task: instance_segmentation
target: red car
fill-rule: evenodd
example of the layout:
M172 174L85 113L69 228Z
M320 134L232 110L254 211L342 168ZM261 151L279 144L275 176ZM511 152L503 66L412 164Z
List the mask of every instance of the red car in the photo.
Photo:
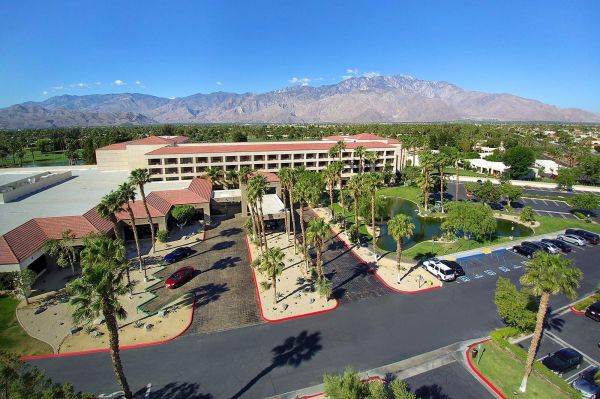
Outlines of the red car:
M177 271L173 273L170 277L166 279L165 284L166 288L176 288L180 286L192 278L194 274L195 268L187 266L177 270Z

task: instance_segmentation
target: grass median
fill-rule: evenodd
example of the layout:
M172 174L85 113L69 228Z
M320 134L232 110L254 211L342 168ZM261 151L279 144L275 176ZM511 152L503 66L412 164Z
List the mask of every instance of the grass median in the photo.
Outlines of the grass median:
M21 326L16 317L16 309L18 301L10 296L0 296L0 349L23 356L37 355L42 354L53 353L52 348L47 344L29 336Z

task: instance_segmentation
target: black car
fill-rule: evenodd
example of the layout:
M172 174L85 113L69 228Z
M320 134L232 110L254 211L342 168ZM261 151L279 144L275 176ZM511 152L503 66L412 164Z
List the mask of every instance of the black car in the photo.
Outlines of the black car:
M600 321L600 301L598 301L590 305L586 310L585 315L590 318L596 321Z
M449 267L454 273L457 277L466 275L461 265L454 261L445 260L441 260L440 262Z
M541 361L544 365L555 373L560 375L571 370L579 368L583 360L583 356L578 352L571 348L564 348L552 354L550 354Z
M526 246L534 248L538 250L542 250L546 251L546 247L537 243L537 242L524 241L519 244L522 246Z
M166 263L173 263L178 261L190 255L195 252L189 247L182 247L178 248L166 255L163 258Z
M564 232L567 234L573 234L578 236L584 239L589 243L595 245L599 243L600 241L600 235L581 229L568 229Z
M564 241L556 239L547 239L545 238L540 241L544 242L548 242L559 248L562 252L567 253L571 252L572 250L571 246L564 242Z
M514 252L520 254L527 257L531 259L534 256L535 252L539 251L540 249L536 246L517 245L512 248L513 253Z

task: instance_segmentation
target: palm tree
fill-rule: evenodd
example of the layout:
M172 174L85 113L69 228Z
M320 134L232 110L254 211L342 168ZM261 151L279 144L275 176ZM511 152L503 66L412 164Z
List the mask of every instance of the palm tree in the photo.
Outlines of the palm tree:
M127 292L127 287L123 282L123 274L127 267L127 261L125 255L125 250L121 242L105 237L102 237L87 241L86 248L82 251L82 276L68 284L67 289L73 296L71 303L74 309L72 317L75 324L89 323L101 315L105 321L109 336L109 341L113 369L126 398L131 399L133 396L126 378L120 358L119 343L118 319L125 319L126 311L119 302L119 297Z
M402 247L404 238L409 238L413 235L415 226L407 215L402 214L398 214L388 222L388 234L396 240L397 244L397 274L398 284L401 280L400 275L400 271L402 270L401 265Z
M333 190L338 178L338 173L336 169L335 162L327 166L322 172L323 179L328 187L330 202L330 206L332 214L332 220L335 220L335 215L333 195Z
M366 152L366 148L363 146L358 146L354 151L354 157L359 159L359 174L363 175L364 171L364 159Z
M228 188L234 188L238 180L238 171L234 169L226 171L226 179Z
M123 244L123 238L121 235L121 231L118 222L117 214L124 211L123 204L120 199L117 192L112 191L103 197L96 210L102 218L112 223L116 239ZM130 295L132 292L129 270L127 266L126 271L127 282L130 289Z
M252 225L254 237L258 240L261 252L263 251L263 245L262 232L258 218L257 204L258 202L257 193L253 190L248 189L246 192L246 197L250 212L250 216L252 221Z
M351 194L353 198L354 206L354 227L355 225L357 230L359 228L358 215L358 208L359 202L358 204L359 197L362 191L363 185L363 178L359 175L355 175L350 178L347 184L347 189Z
M329 226L324 219L320 218L313 218L308 224L306 235L307 241L311 243L315 247L317 259L317 268L320 279L324 277L322 265L322 254L324 247L325 241L329 238L330 234Z
M446 155L448 162L454 166L455 172L456 183L455 184L455 190L454 201L458 201L459 179L459 163L461 159L459 150L455 147L448 147L446 150Z
M294 247L295 254L297 254L296 237L297 237L296 218L294 202L295 190L295 186L298 180L299 174L305 169L301 168L291 168L288 173L287 188L289 198L290 208L290 215L292 223L292 228L293 234L292 238Z
M144 279L147 280L146 270L144 266L141 254L138 235L135 218L133 211L131 207L131 202L135 202L135 190L133 186L130 182L123 182L119 187L116 193L123 207L128 214L131 222L131 229L132 227L135 242L140 270L144 272Z
M304 256L306 262L308 262L308 253L304 220L304 208L306 204L313 204L319 201L323 187L323 182L319 173L312 171L303 171L299 173L297 181L294 187L294 194L300 203L299 212L300 210L300 222Z
M273 303L277 304L277 290L276 286L277 282L277 276L282 275L285 265L283 261L284 255L283 251L277 247L273 247L268 249L257 258L253 265L258 271L269 276L272 282L274 291Z
M64 268L65 267L70 266L72 271L72 275L75 275L75 265L77 257L77 252L75 248L74 241L76 237L72 230L68 229L61 232L61 238L47 241L45 245L46 254L55 258L57 265Z
M373 173L376 169L376 163L378 159L378 156L376 151L368 151L365 156L365 160L368 162L369 166L369 171Z
M284 167L279 170L278 174L282 188L283 192L282 193L284 208L286 214L285 221L286 235L289 243L290 237L290 224L289 215L292 213L288 206L288 197L286 194L286 190L288 190L291 176L290 177L291 169L288 167Z
M376 235L375 224L376 214L375 210L376 204L376 193L383 185L383 177L380 173L372 172L363 176L363 181L364 187L366 191L370 193L371 201L371 216L372 218L371 223L373 238L373 244L375 244Z
M440 192L441 212L444 213L444 169L450 162L448 158L444 152L440 152L439 154L435 155L434 159L435 165L438 169L440 181Z
M153 221L147 204L144 187L146 183L150 182L150 175L147 169L137 168L132 171L129 179L132 185L139 187L140 194L150 228L151 233L152 247L154 253L155 251L155 231Z
M263 196L266 194L267 180L265 176L261 174L256 174L250 179L249 184L248 190L256 201L260 228L264 237L264 245L266 250L268 250L267 236L265 228L263 210L262 204Z
M222 169L217 166L213 166L206 171L206 175L209 179L213 185L215 185L221 181Z
M424 206L426 211L428 210L429 202L429 190L431 186L432 182L431 177L431 171L434 167L435 163L434 157L431 151L424 151L419 154L419 160L422 173L418 183L423 193L424 199Z
M553 255L543 252L537 252L532 261L527 264L525 268L525 272L520 279L521 284L530 287L532 294L540 297L540 301L534 333L530 345L526 363L524 376L519 389L521 393L526 391L528 378L531 372L540 340L543 332L544 322L548 306L550 295L563 294L573 300L577 295L577 290L583 275L580 269L571 266L572 261L563 257L559 254Z

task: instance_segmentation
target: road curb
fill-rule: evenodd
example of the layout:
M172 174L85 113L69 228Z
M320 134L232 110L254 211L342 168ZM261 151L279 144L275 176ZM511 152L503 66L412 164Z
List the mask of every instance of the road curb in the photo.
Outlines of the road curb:
M189 322L184 328L184 329L174 336L163 340L123 346L119 346L119 351L160 345L173 340L179 337L187 331L192 324L194 316L197 297L194 294L194 299L192 305L192 310ZM99 349L95 349L82 351L69 352L54 354L27 356L20 357L19 359L24 361L31 360L77 356L98 353L109 352L111 348L103 348Z
M471 353L473 348L477 345L487 342L491 340L490 338L477 342L469 346L465 352L466 359L469 366L473 373L475 373L480 380L499 397L503 399L506 399L506 396L481 373L477 369L473 364L471 360Z
M332 308L301 314L287 317L279 319L270 319L265 316L257 280L256 275L256 270L250 265L253 275L253 279L256 293L258 300L261 317L263 320L269 323L274 323L292 320L305 317L314 316L336 310L339 307L340 303L338 299L335 299L336 305ZM246 233L246 241L248 254L250 259L250 263L252 263L252 256L250 248L249 237Z
M585 311L580 311L576 309L575 308L574 306L570 306L569 308L571 312L577 314L577 315L581 315L585 314Z

